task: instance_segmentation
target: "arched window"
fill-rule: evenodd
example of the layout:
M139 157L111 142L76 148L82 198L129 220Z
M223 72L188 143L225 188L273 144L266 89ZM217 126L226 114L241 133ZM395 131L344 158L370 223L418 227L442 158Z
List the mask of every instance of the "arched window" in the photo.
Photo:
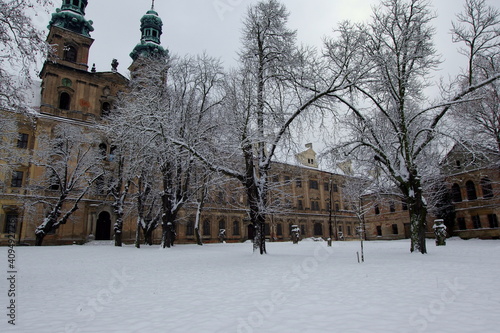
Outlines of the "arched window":
M109 115L111 108L111 104L108 102L103 102L101 108L101 114L102 116L106 116Z
M233 221L233 235L235 236L239 236L240 234L240 226L239 221Z
M69 110L70 108L71 101L71 97L68 93L64 92L63 91L60 95L59 100L59 109L65 110Z
M483 178L482 180L481 178L481 186L483 197L484 198L492 198L493 196L493 191L492 187L491 180L487 178Z
M64 49L64 53L63 58L65 61L74 62L78 61L77 60L77 50L74 46L68 45L66 45Z
M211 230L210 221L208 220L204 220L202 230L203 236L210 236L211 234Z
M190 221L187 222L186 229L186 236L193 236L194 234L194 222L190 220Z
M226 224L224 220L220 220L219 223L219 232L222 228L223 229L225 230L226 228Z
M95 182L95 187L96 193L97 195L101 195L105 194L105 180L103 176L102 175L98 177Z
M281 223L278 223L276 226L276 235L279 236L283 236L283 228Z
M474 182L470 180L466 182L466 186L467 196L468 200L476 200L477 198L477 196Z
M453 183L451 190L452 198L453 202L461 202L462 200L461 190L459 185L455 183L454 185Z
M105 143L101 143L99 146L99 151L101 155L104 158L102 159L106 159L107 155L107 145Z
M317 236L323 236L323 227L321 223L315 223L314 226L314 235Z

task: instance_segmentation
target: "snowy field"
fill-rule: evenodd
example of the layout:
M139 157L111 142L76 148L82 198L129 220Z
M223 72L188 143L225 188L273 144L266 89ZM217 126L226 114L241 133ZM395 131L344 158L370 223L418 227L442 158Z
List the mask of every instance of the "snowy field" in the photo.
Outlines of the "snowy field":
M212 332L286 332L394 333L417 332L500 332L500 241L487 241L450 239L445 247L435 247L433 241L428 242L429 255L409 254L409 241L365 242L365 263L358 264L356 255L360 242L338 242L328 249L325 242L302 241L298 246L290 243L268 243L268 256L251 254L251 244L178 245L171 249L161 250L157 247L144 247L139 250L131 246L120 248L110 246L16 247L15 312L15 327L8 324L9 281L3 277L0 287L3 313L0 331L51 333L86 332L167 332L171 333ZM8 272L7 248L0 248L4 261L4 275Z

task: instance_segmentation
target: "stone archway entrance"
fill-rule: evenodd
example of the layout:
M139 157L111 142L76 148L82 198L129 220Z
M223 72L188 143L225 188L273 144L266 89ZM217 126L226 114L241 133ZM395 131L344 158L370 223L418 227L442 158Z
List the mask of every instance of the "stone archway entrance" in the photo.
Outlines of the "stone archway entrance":
M99 215L96 225L96 229L95 238L97 240L111 240L111 217L109 213L107 212L101 212Z

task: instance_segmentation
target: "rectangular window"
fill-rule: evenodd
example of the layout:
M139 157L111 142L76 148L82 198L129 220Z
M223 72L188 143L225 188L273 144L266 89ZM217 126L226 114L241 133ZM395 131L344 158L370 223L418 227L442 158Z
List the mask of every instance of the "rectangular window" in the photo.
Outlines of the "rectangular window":
M407 211L408 210L408 206L406 202L403 202L402 205L402 210Z
M457 223L459 230L465 230L467 229L466 224L465 218L464 217L460 217L458 218L457 219Z
M378 237L382 236L382 228L381 226L377 226L376 228L377 234L377 236L380 236Z
M17 148L26 149L28 148L29 139L29 135L24 133L19 133L18 138L17 144Z
M297 203L297 209L299 210L303 210L303 204L302 200L298 200Z
M21 171L15 171L12 173L11 186L11 187L15 187L18 188L22 187L23 177L23 172Z
M203 230L203 236L211 236L211 227L210 222L209 220L205 220L203 223L202 232Z
M264 226L264 232L265 236L270 236L270 225L269 223L265 223Z
M478 229L482 228L480 219L479 215L474 215L476 216L472 216L473 227L474 229Z
M302 186L302 181L300 179L296 179L296 187L301 188Z
M390 212L394 212L396 211L395 207L395 203L392 201L391 200L389 204L390 208Z
M317 180L310 180L309 183L309 188L312 189L319 189L319 185Z
M338 185L337 184L333 184L333 192L338 192Z
M319 202L317 201L311 201L311 210L315 211L319 211L320 209Z
M186 228L186 236L194 236L194 222L192 221L188 221Z
M392 230L394 235L395 235L399 234L398 229L398 225L396 224L392 224Z
M14 234L16 233L18 217L18 214L7 214L5 219L5 223L3 232L7 234Z
M234 221L233 224L233 235L235 236L239 236L240 234L240 225L238 221Z
M348 236L352 236L352 228L349 224L347 227L347 232Z
M374 211L375 209L375 214L378 215L380 214L380 209L378 203L376 206L375 204Z
M277 236L283 236L283 231L282 224L280 223L278 223L276 229Z
M224 199L224 192L220 191L217 194L217 203L222 204L223 204L225 200Z
M324 182L324 191L327 192L329 191L329 183L328 182Z
M498 228L499 226L498 219L496 214L488 214L488 219L490 228Z
M306 230L305 225L301 224L303 225L300 225L301 230L301 234L305 236L306 234Z

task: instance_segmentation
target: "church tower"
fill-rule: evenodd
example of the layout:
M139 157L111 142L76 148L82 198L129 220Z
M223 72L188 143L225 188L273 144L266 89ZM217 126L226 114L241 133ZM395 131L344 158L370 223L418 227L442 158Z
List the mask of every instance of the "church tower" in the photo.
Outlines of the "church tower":
M47 42L54 47L43 67L40 74L42 81L42 91L40 111L44 114L88 122L93 122L100 119L112 110L118 91L123 91L128 81L124 76L117 72L118 60L109 59L111 64L109 72L97 72L94 66L90 72L88 63L90 48L94 41L89 34L94 30L92 21L86 19L85 12L89 0L62 0L61 8L57 8L49 23Z
M140 43L136 45L130 55L135 63L140 57L157 57L168 56L168 50L166 50L160 45L161 43L162 28L163 24L161 19L158 14L154 9L154 0L153 0L151 8L141 19L141 39ZM130 70L132 71L135 66L132 63Z
M50 60L77 69L84 70L88 70L88 61L89 51L93 41L89 34L95 29L92 26L93 22L85 19L85 10L89 0L64 0L61 8L56 9L56 13L52 13L52 18L49 24L49 35L47 39L48 43L55 46L55 53Z

